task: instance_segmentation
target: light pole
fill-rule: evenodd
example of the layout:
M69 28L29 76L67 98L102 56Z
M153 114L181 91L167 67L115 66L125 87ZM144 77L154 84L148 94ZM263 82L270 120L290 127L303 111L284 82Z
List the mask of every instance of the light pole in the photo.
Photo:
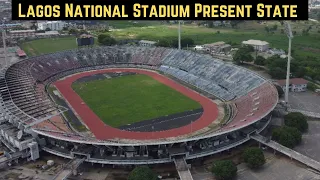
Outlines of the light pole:
M4 50L4 54L5 68L7 65L7 57L6 42L6 32L5 27L2 31L3 46Z
M179 22L178 29L178 48L180 51L181 47L181 22L179 19L178 24Z
M290 74L290 70L291 54L291 43L293 36L290 24L288 23L290 22L284 22L285 30L285 31L287 35L289 40L288 55L287 67L286 82L285 99L286 105L288 105L288 100L289 88Z

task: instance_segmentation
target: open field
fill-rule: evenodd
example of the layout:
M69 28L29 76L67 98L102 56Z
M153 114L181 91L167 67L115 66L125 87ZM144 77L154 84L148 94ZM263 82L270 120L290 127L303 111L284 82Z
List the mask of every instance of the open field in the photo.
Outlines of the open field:
M243 40L255 39L268 41L272 47L286 50L288 46L288 41L286 35L281 33L281 29L284 29L279 22L273 21L261 24L254 21L241 23L238 28L234 29L227 27L220 27L210 28L194 25L182 25L182 36L192 38L196 44L212 43L218 41L224 41L230 43L234 46L239 46ZM158 40L164 38L177 36L177 25L162 24L160 21L107 21L108 24L114 28L110 34L117 39L137 39ZM320 35L319 31L320 23L317 24L309 21L292 22L292 30L297 32L293 40L292 45L295 54L302 56L309 56L320 57ZM36 55L70 49L76 48L75 37L69 37L67 38L62 38L42 39L24 43L23 42L22 47L28 55ZM277 30L273 33L266 33L264 27L272 27L273 25L277 25ZM302 30L307 29L310 25L312 28L309 35L302 35Z
M192 38L196 44L212 43L218 41L224 41L230 43L235 46L240 45L243 40L255 39L268 41L272 47L286 50L288 46L288 41L286 35L281 33L281 29L284 29L279 22L272 21L263 24L259 24L255 22L251 22L241 23L237 29L233 29L224 27L208 28L195 25L186 25L182 26L182 36ZM115 28L116 28L109 33L117 39L139 39L158 40L162 38L177 36L177 25L162 24L158 21L107 21L108 24ZM320 36L319 29L320 25L309 21L293 22L292 25L292 30L297 32L292 43L292 47L295 54L302 56L311 56L320 57ZM23 42L22 47L28 55L36 55L70 49L76 48L75 37L69 37L67 38L62 38L42 39L24 43ZM271 27L276 24L278 27L274 33L266 33L265 27ZM302 30L310 26L314 27L310 31L310 35L302 35Z
M182 26L182 32L181 36L192 38L196 44L201 44L210 43L218 41L224 41L236 46L241 44L242 41L250 39L255 39L268 41L273 48L280 48L286 50L288 47L288 40L286 35L281 33L279 29L283 29L280 23L274 22L267 24L260 25L260 24L253 22L251 23L247 23L241 24L239 28L235 29L227 28L213 28L199 27L195 25L186 25ZM177 36L177 25L153 25L155 26L137 27L131 27L112 31L111 35L118 39L126 39L130 38L135 39L139 39L158 40L164 38ZM320 28L314 28L311 30L309 35L301 35L302 28L307 27L310 25L303 22L293 23L293 31L297 32L293 40L292 45L295 54L303 56L315 56L320 57L320 34L316 30ZM272 24L277 24L278 30L273 34L267 34L263 27L272 26Z
M149 21L145 20L135 21L116 20L111 20L109 21L105 21L108 25L115 29L119 29L133 27L140 27L156 25L160 25L162 23L159 21Z
M77 47L76 42L76 38L74 37L66 37L64 38L58 38L42 39L26 42L22 44L22 49L26 52L28 56L32 56L49 53L59 51L70 49L73 49Z
M155 118L172 114L200 108L201 107L199 103L194 101L183 95L179 92L161 83L146 75L130 75L115 78L92 81L84 83L73 83L72 87L76 92L97 116L107 124L113 127L117 127L141 121Z
M28 56L33 56L61 51L66 50L73 49L77 48L76 39L76 37L63 37L61 38L52 38L35 40L26 42L22 44L21 48L26 52ZM97 43L96 39L95 42L96 43Z

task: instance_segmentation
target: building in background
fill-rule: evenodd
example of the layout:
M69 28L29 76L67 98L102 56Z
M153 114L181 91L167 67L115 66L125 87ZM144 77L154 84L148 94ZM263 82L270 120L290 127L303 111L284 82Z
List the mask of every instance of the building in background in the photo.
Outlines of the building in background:
M231 45L224 43L226 42L220 41L218 42L217 42L209 44L204 44L203 47L208 51L211 53L215 53L228 52L230 51L232 47L231 46Z
M65 26L66 28L66 24L68 24L62 21L47 21L45 22L41 22L37 23L38 29L39 30L45 30L50 29L50 31L59 31L63 29Z
M157 42L155 41L141 40L139 42L139 46L151 47L156 45Z
M269 49L269 43L265 41L256 40L252 40L252 39L250 40L244 41L243 40L242 45L246 45L253 46L255 50L263 52Z
M289 84L289 91L296 92L303 92L307 90L307 87L308 81L302 78L292 78L294 79L290 79ZM277 83L281 86L284 91L285 91L286 87L286 80L284 79L282 80L278 80Z
M9 31L9 36L11 39L20 38L31 37L35 36L35 30L16 30L12 31Z
M35 33L35 36L38 37L46 38L55 37L59 36L61 34L57 31L45 31L47 32L39 33Z

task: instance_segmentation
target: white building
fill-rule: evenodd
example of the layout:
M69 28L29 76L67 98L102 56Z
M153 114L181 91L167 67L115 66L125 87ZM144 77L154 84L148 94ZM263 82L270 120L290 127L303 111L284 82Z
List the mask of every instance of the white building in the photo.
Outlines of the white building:
M269 43L265 41L255 40L247 40L249 41L244 41L243 40L242 45L249 45L254 47L254 49L262 52L268 50L269 48Z
M290 79L289 84L289 91L296 92L303 92L307 90L307 87L308 81L302 78L292 78L294 79ZM278 80L277 83L281 86L284 91L285 91L286 87L286 80L284 79L282 80Z
M156 46L154 45L158 42L155 41L141 40L140 39L139 44L140 46L144 46L149 47Z
M60 35L58 31L47 31L43 33L35 33L35 36L40 37L52 37L59 36Z
M196 45L194 48L194 50L199 51L204 51L206 49L201 45Z
M36 25L38 25L38 30L46 30L48 27L50 30L51 31L57 31L61 30L65 27L67 23L66 23L62 21L48 21L46 22L40 22Z

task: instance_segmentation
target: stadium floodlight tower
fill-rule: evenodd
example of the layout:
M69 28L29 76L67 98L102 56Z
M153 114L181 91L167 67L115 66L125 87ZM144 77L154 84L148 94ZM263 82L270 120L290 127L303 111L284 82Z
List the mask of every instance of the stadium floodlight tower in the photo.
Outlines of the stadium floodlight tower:
M289 89L290 73L291 54L291 43L293 36L290 24L288 24L290 23L286 21L284 22L285 30L285 31L287 35L289 40L288 55L287 67L286 82L285 99L286 104L288 107L288 99Z
M179 24L178 27L178 49L181 50L181 22L179 19L178 24Z
M4 54L4 58L5 68L7 65L7 57L6 42L6 29L4 28L5 29L1 29L2 33L3 44Z

